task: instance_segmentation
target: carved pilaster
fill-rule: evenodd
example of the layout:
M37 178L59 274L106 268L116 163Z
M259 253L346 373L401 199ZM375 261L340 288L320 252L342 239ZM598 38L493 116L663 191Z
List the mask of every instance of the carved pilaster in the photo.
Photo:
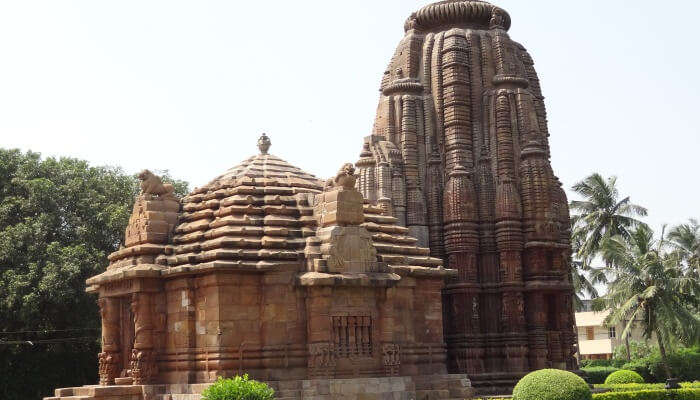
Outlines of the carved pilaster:
M120 359L119 355L120 349L120 303L118 298L103 297L98 300L100 310L102 329L102 352L98 355L100 384L103 385L109 385L114 384L114 379L119 376L120 370Z
M139 292L132 295L131 310L134 316L134 345L131 356L130 371L130 375L133 379L135 384L141 384L150 383L157 373L157 369L153 335L154 327L154 312L152 302L153 293Z

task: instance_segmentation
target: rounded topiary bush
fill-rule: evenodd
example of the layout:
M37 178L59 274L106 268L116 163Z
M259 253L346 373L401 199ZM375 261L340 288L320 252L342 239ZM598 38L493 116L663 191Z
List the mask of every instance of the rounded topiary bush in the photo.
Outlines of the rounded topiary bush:
M610 374L605 380L605 384L619 384L640 383L644 383L644 379L641 375L634 371L628 370L619 370Z
M530 373L525 376L518 382L513 391L513 400L591 400L592 396L590 388L582 378L571 372L557 369L542 369Z
M237 376L232 379L226 379L219 377L217 381L202 392L202 400L270 400L274 399L274 390L264 383L249 379L247 374L241 376Z

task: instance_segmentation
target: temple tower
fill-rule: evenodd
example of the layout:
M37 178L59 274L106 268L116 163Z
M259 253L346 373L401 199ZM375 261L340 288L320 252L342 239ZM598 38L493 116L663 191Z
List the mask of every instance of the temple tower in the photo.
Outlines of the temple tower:
M357 187L367 199L377 200L424 246L459 274L444 288L444 317L449 369L469 374L475 384L484 387L506 387L529 370L546 367L576 369L574 325L571 297L568 207L566 196L551 168L545 107L533 61L523 46L509 38L510 16L503 9L480 0L449 0L427 5L411 15L405 23L405 33L381 80L379 105L372 135L365 139L358 167Z

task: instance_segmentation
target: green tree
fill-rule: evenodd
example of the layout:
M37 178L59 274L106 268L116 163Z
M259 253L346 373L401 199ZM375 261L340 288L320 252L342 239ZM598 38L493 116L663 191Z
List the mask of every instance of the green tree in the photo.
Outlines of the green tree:
M646 338L651 339L655 334L666 375L671 378L666 346L674 335L685 343L696 343L700 334L700 322L696 314L691 311L691 307L697 307L700 288L697 280L684 274L677 255L664 251L665 243L663 233L660 240L654 240L653 231L645 225L641 224L629 232L627 239L620 235L606 238L601 245L603 256L609 263L606 271L612 278L606 295L601 297L594 303L597 309L608 309L612 310L605 322L611 324L626 323L620 338L627 339L634 324L639 323Z
M39 153L0 149L0 322L0 396L4 399L36 399L50 394L53 387L96 382L96 354L99 349L100 322L95 297L85 293L85 279L103 271L108 263L107 255L120 247L135 197L139 190L139 181L116 167L91 167L87 162L70 158L41 158ZM174 181L177 192L182 195L187 189L187 183Z
M617 178L613 176L606 179L596 172L571 187L575 192L583 197L583 200L575 200L570 202L570 208L574 213L572 217L572 236L574 241L579 240L581 243L578 249L578 257L589 261L597 255L604 239L618 235L625 239L629 238L631 230L642 224L636 217L646 216L648 211L644 207L631 203L629 195L621 200L617 184Z
M688 223L678 225L671 228L667 234L667 238L670 244L678 254L687 269L687 273L694 275L696 279L700 279L700 225L696 219L689 219Z

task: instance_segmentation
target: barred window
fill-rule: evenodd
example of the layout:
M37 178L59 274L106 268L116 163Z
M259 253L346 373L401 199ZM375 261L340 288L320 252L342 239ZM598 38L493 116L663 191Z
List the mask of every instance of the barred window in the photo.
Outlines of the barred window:
M616 338L616 332L615 327L609 327L609 338Z

